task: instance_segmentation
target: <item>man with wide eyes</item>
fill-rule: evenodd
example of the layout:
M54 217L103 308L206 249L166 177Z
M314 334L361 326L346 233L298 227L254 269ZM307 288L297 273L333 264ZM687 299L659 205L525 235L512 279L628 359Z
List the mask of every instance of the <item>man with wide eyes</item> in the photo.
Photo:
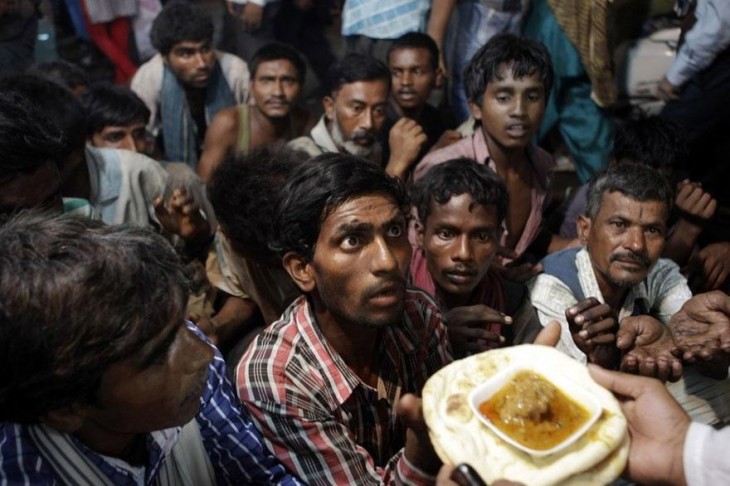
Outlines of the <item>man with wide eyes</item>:
M308 484L431 484L440 462L432 450L419 413L420 405L415 396L432 373L451 361L451 352L441 315L432 300L424 292L406 287L406 275L412 251L406 235L405 195L400 183L366 160L343 154L321 154L296 169L280 193L274 212L274 244L288 273L304 295L296 299L278 320L263 331L250 346L235 371L238 392L270 447L291 471Z
M200 6L181 0L175 0L167 3L155 19L150 35L151 43L160 52L140 67L131 82L131 88L144 101L151 113L148 129L157 139L166 160L187 163L191 168L195 169L202 150L208 124L221 109L248 101L249 71L245 62L234 55L216 51L212 46L213 24L209 14Z

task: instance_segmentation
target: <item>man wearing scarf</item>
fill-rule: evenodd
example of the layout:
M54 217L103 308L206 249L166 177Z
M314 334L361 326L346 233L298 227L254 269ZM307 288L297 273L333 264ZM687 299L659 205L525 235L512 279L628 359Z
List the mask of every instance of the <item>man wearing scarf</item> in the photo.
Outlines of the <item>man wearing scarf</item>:
M168 3L152 24L151 43L160 52L149 61L140 67L130 86L152 111L148 128L157 138L166 160L186 162L194 170L201 151L207 125L221 108L248 102L249 71L245 62L236 56L216 51L212 45L213 23L206 11L198 6L181 1L174 1Z

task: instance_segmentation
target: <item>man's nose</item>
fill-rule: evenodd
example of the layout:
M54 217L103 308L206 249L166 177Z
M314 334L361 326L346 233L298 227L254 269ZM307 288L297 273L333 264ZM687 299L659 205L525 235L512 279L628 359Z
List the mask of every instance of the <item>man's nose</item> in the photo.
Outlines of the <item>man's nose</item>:
M412 74L408 71L404 71L401 77L401 84L405 86L409 86L413 84L413 78Z
M205 56L200 52L199 52L195 54L196 67L200 68L204 68L207 67Z
M122 140L118 148L132 151L136 151L136 146L134 138L131 134L127 134Z
M629 249L635 253L643 253L646 249L646 242L644 233L642 227L636 227L630 228L627 233L625 246Z
M373 244L373 249L371 261L373 273L387 272L391 272L398 269L398 260L393 249L384 238L376 238Z
M455 246L455 250L451 258L456 261L470 261L473 257L473 253L471 245L469 240L468 235L462 235L457 238Z

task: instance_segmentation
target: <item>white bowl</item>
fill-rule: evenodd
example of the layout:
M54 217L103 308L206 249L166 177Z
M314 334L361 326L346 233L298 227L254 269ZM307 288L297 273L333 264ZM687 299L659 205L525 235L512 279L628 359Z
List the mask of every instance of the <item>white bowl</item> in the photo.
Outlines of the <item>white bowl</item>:
M472 390L469 396L469 403L475 415L495 434L513 446L528 453L533 456L540 457L556 453L572 444L590 429L590 428L602 414L602 408L598 399L589 391L572 381L554 372L525 364L514 364L503 369ZM479 406L488 400L510 382L515 375L523 371L530 371L542 376L554 385L565 395L586 409L589 415L588 420L572 434L551 449L538 450L527 447L503 432L487 417L480 412Z

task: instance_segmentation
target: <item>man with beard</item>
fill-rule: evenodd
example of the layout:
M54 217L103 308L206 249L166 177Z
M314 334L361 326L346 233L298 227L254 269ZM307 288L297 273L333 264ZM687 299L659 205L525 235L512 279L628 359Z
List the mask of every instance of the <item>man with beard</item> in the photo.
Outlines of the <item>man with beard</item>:
M213 172L230 152L240 156L245 155L262 146L281 141L287 141L304 134L306 129L311 128L311 113L297 105L306 74L306 65L300 55L292 48L283 44L272 43L266 45L257 51L251 62L251 74L250 91L254 102L253 106L246 103L223 109L215 117L207 130L203 153L197 168L198 175L205 181L209 181Z
M586 213L578 218L578 233L583 247L564 250L543 259L544 271L528 283L532 302L543 325L556 318L563 327L559 349L583 362L591 362L606 367L672 380L682 375L682 365L670 352L675 343L667 327L669 320L692 295L675 262L660 258L665 245L668 218L673 198L672 189L658 171L640 164L626 163L613 166L598 176L589 189ZM727 361L718 358L693 366L686 366L681 380L669 386L669 390L694 420L706 423L726 422L730 415L730 385L725 379L728 369Z
M304 151L313 156L330 152L357 155L385 168L386 172L396 177L404 178L416 159L427 138L420 126L413 120L404 118L398 121L389 132L390 154L387 161L383 159L378 136L384 125L391 82L390 72L384 64L368 56L357 54L351 54L332 66L329 74L330 94L323 98L324 115L308 135L291 141L289 145L295 149Z
M237 367L237 391L275 455L307 484L325 484L432 483L440 462L431 448L425 427L419 420L419 404L416 398L428 376L451 361L451 352L441 315L433 301L424 292L406 287L406 275L412 251L406 235L405 193L400 182L360 158L344 154L320 155L296 169L280 193L274 212L274 246L281 255L284 267L304 295L295 300L280 318L255 339Z
M166 160L186 162L192 169L196 167L208 124L220 109L248 101L249 71L245 62L234 55L217 51L212 47L213 23L209 14L201 7L182 0L168 2L154 21L150 35L151 43L160 52L140 67L131 82L131 88L144 101L151 113L148 128L156 137L162 135L162 146Z

